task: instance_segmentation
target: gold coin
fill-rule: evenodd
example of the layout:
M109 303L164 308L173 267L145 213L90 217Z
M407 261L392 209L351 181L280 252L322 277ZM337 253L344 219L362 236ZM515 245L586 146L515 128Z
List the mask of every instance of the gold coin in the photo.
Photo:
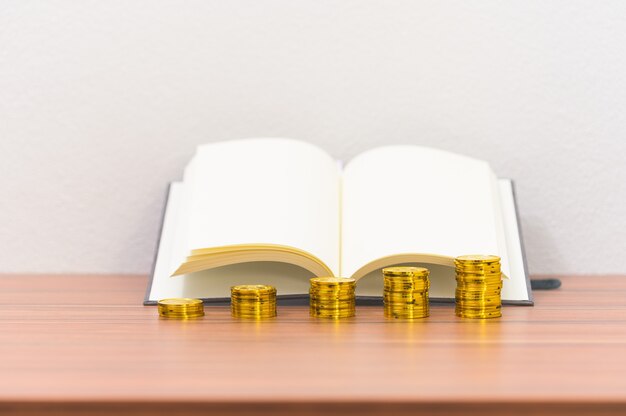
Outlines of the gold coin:
M398 284L392 284L385 281L383 287L383 291L397 292L412 291L421 292L428 291L430 287L430 282L418 282L396 285Z
M427 302L394 302L384 301L384 306L387 307L409 308L424 307L429 305L429 303Z
M465 255L459 256L454 259L455 263L466 264L486 264L497 263L501 261L501 257L494 255L484 255L475 254L471 255Z
M328 307L332 306L335 307L342 307L353 306L355 305L355 301L354 299L350 300L332 301L319 300L315 299L311 299L310 301L310 305L322 305Z
M338 319L343 318L350 318L355 316L355 312L353 311L352 311L348 313L333 313L327 314L321 313L317 311L311 311L311 317L322 318Z
M314 300L310 302L310 306L312 307L329 308L341 308L354 307L355 303L354 301L331 302L316 301Z
M315 288L311 288L308 293L315 296L331 298L340 297L354 297L355 293L355 290L345 291L332 291L316 290Z
M457 285L455 292L457 294L472 296L477 296L487 294L500 294L502 290L501 287L502 285L489 286L475 287L471 287L461 285Z
M356 286L353 283L336 285L334 284L328 285L316 283L311 283L310 290L313 290L321 292L330 293L340 293L344 292L348 293L354 291Z
M482 286L477 286L457 285L455 292L463 294L485 294L489 293L494 294L500 294L502 290L502 285Z
M332 299L341 298L351 298L355 296L355 292L354 291L348 292L335 292L331 293L315 291L316 290L310 290L309 292L310 296L315 296L315 297Z
M489 274L498 274L502 273L501 269L499 268L484 268L480 269L474 268L466 268L456 267L454 271L458 274L466 274L464 273L471 274L476 274L480 275Z
M269 285L240 285L231 287L231 315L236 318L249 319L259 319L272 318L277 315L276 308L276 288Z
M277 314L268 314L264 315L260 314L248 314L250 315L242 314L235 314L231 315L235 318L242 319L254 319L259 320L273 318L277 316Z
M503 305L487 305L482 307L466 306L456 305L455 310L459 311L463 311L464 313L471 314L477 314L496 311L501 309Z
M501 306L502 304L500 299L492 299L479 301L469 300L462 300L456 299L455 301L457 306L464 309L470 308L471 309L483 309L489 307Z
M204 316L204 306L202 300L189 298L169 298L160 300L157 303L158 312L161 317L173 319L187 319L196 318Z
M399 286L412 285L416 284L419 285L423 285L430 281L428 277L423 278L407 277L383 276L383 281L386 285L393 286Z
M501 268L501 261L489 262L471 262L455 259L453 262L456 268L465 269L487 270L490 269L497 269Z
M457 280L468 280L483 281L498 280L502 280L502 273L498 272L499 273L477 273L457 272L456 275Z
M493 283L502 281L502 274L497 274L487 275L457 273L455 279L461 282L484 283Z
M384 307L395 308L416 308L429 307L429 302L424 302L384 302Z
M327 310L340 310L355 309L355 303L353 302L351 303L337 303L333 304L323 303L313 303L309 306L314 309Z
M428 300L428 294L424 292L418 293L393 293L383 292L383 298L386 299L398 301L426 300Z
M309 297L313 299L327 300L330 301L346 300L350 300L355 298L355 294L354 293L350 294L334 295L319 295L314 292L310 292Z
M231 307L231 311L236 311L244 313L259 313L272 312L277 310L276 305L271 305L273 306L263 307L245 307L235 306Z
M481 281L483 282L477 281L463 281L457 279L457 283L456 288L460 290L466 290L470 291L481 290L496 290L501 289L503 285L503 281Z
M354 303L355 299L355 296L343 297L339 298L335 297L319 297L314 295L310 295L309 299L313 302L339 303Z
M480 291L497 290L501 290L503 286L503 281L497 282L482 283L474 282L467 282L457 281L456 289L460 290L469 291Z
M243 298L247 298L268 297L272 297L276 295L276 290L270 291L256 291L238 290L235 288L231 288L231 295Z
M500 296L502 291L501 288L463 288L457 286L455 293L456 296L471 297L494 296Z
M235 313L248 314L259 314L272 313L272 314L276 312L276 307L271 307L273 308L266 308L262 309L256 308L231 308L231 311Z
M463 318L478 319L482 319L497 318L502 316L502 312L501 309L485 311L474 311L460 310L458 309L454 311L456 315Z
M160 316L164 318L177 319L185 319L198 318L204 316L204 308L195 308L187 310L183 309L173 309L165 305L158 305L157 309Z
M166 314L169 316L186 315L203 313L202 309L197 310L183 311L170 310L164 309L160 309L159 312L161 314Z
M184 309L173 309L161 306L160 308L159 306L159 312L161 312L171 314L183 314L194 313L203 312L204 308Z
M186 314L174 315L167 313L159 313L159 316L163 318L170 319L184 320L191 319L199 318L204 316L204 312L201 312L197 313L192 313Z
M386 304L385 306L384 304L384 309L400 311L409 311L426 310L430 309L428 304L414 305L404 305L390 304Z
M231 306L245 308L253 308L251 307L260 308L274 307L276 306L276 302L259 302L249 303L247 302L243 303L235 302L231 302Z
M431 312L427 310L421 311L405 311L399 312L395 311L385 310L383 314L386 318L405 319L415 319L428 317Z
M408 310L411 309L428 308L430 304L426 303L410 303L406 304L392 303L385 303L384 306L386 308L397 309L399 310L404 309Z
M384 275L383 277L383 281L390 285L394 285L417 284L423 284L430 281L429 276L421 277L401 277Z
M166 299L162 299L158 301L158 305L162 305L172 307L185 307L203 304L203 301L199 299L187 298L168 298Z
M466 314L462 312L460 312L456 313L457 316L462 318L471 319L485 319L498 318L502 317L502 313L500 311L496 312L492 312L480 314Z
M231 293L242 294L257 294L272 293L276 293L276 288L272 286L268 285L239 285L231 287Z
M311 298L309 303L312 305L346 305L355 304L355 300L353 299L331 300L327 300L321 299Z
M310 314L312 317L337 319L351 317L355 315L355 279L349 278L323 277L310 278Z
M253 308L251 309L233 307L231 310L231 314L235 317L272 317L276 316L277 312L275 307L262 309Z
M348 308L340 309L332 308L328 309L320 308L311 308L310 311L312 316L331 315L352 315L354 314L356 309L354 308Z
M255 294L246 294L236 293L236 292L231 294L232 299L233 298L245 300L267 299L275 299L276 297L276 292L271 293Z
M404 311L399 311L384 309L384 316L389 318L402 319L415 319L424 318L429 316L429 309L424 310Z
M483 287L490 287L504 284L500 278L500 280L468 280L456 278L457 286L478 287L476 288Z
M407 302L399 301L394 301L384 300L384 305L387 306L393 307L398 306L415 307L420 306L426 306L430 304L427 300L423 300L405 301Z
M383 275L387 277L427 277L429 274L429 269L421 267L401 266L396 266L392 267L383 268L382 271Z
M457 304L468 304L485 303L483 304L490 303L501 302L501 297L499 296L494 296L492 297L478 298L456 297L455 300Z
M428 294L430 286L429 273L428 269L416 267L401 267L383 268L383 288L384 316L388 318L399 319L419 319L429 316L429 296Z
M350 285L355 284L356 280L352 278L330 277L315 277L310 279L311 284L317 284L326 286L341 285Z
M428 291L410 291L406 290L408 291L383 291L383 296L396 297L428 297Z
M261 300L259 299L249 300L231 299L231 304L240 305L269 305L276 304L277 301L276 298L272 298L274 299L267 299Z

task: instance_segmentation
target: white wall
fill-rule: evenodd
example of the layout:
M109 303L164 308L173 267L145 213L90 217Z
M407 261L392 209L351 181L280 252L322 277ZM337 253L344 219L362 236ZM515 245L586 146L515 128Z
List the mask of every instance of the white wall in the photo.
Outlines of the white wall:
M626 1L396 1L349 0L47 1L0 1L0 272L147 272L151 266L166 183L179 177L197 143L259 135L303 138L318 144L338 158L348 158L368 148L386 143L414 143L452 150L489 160L498 174L516 180L531 273L583 273L626 272L626 186Z

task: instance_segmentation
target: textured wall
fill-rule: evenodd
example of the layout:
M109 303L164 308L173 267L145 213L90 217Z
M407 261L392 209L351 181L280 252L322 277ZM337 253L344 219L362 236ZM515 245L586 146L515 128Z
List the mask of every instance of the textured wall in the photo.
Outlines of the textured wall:
M147 272L151 266L166 183L179 177L197 143L259 135L296 137L316 143L344 160L370 147L389 143L413 143L453 150L489 160L499 175L516 179L531 272L625 272L626 138L626 1L609 1L378 1L364 0L206 1L0 1L0 272Z

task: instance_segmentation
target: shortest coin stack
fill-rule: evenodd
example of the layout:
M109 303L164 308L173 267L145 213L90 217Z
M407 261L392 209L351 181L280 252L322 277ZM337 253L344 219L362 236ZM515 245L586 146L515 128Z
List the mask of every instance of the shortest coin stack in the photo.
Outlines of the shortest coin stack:
M267 285L240 285L231 287L231 308L232 316L237 318L260 319L272 318L277 315L276 308L276 291L275 287Z
M492 255L466 255L455 258L457 287L456 292L456 315L460 317L481 319L501 317L501 300L502 278L500 266L500 257Z
M184 298L171 298L167 299L158 300L158 312L161 317L172 319L190 319L204 316L204 309L202 300L198 299Z
M355 291L356 283L355 279L349 278L323 277L310 278L310 315L314 317L336 319L352 317L355 315Z
M411 319L424 318L429 316L429 289L430 285L429 276L429 270L421 267L389 267L383 269L384 285L383 297L384 303L384 312L386 317L400 319Z

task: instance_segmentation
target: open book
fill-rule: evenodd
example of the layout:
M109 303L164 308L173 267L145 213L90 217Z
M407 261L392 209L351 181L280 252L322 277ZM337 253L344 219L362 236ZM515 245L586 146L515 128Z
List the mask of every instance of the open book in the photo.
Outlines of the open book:
M195 155L185 168L183 181L171 183L152 280L145 298L146 305L166 297L192 297L210 300L229 299L231 286L241 284L269 284L277 287L279 297L306 297L310 278L317 275L357 278L357 297L382 297L383 282L381 268L393 265L421 265L431 270L431 298L454 298L456 285L453 258L465 254L496 254L501 256L505 278L502 296L504 303L533 304L521 242L511 181L497 179L487 162L439 150L411 145L389 146L373 149L355 157L344 166L316 146L292 139L260 138L221 142L199 146Z

